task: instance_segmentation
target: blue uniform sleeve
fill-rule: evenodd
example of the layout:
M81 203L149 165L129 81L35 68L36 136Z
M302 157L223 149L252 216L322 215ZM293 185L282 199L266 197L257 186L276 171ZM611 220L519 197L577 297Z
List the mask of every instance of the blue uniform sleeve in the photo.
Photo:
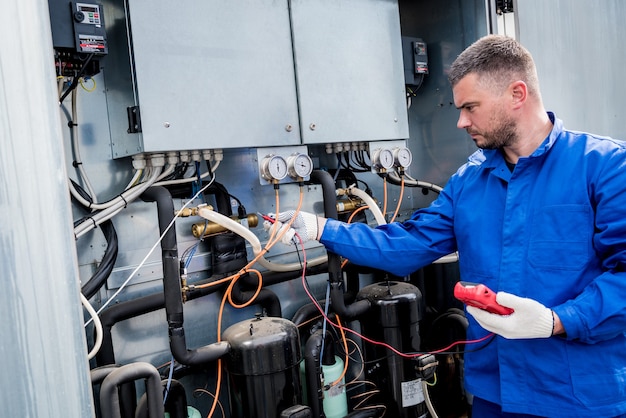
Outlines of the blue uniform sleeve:
M623 145L614 149L609 157L596 160L595 156L606 152L588 153L589 165L598 167L589 178L589 194L592 205L595 209L595 231L593 237L593 246L599 260L601 273L586 285L575 298L552 308L559 316L566 331L568 339L591 343L608 340L626 332L626 216L624 212L626 208L626 150ZM613 141L607 140L606 145Z
M374 228L362 223L348 224L331 219L328 220L319 241L330 251L346 258L355 264L379 269L400 276L409 274L441 257L456 251L452 218L452 204L445 188L437 200L427 208L416 211L410 219L401 223L384 224Z

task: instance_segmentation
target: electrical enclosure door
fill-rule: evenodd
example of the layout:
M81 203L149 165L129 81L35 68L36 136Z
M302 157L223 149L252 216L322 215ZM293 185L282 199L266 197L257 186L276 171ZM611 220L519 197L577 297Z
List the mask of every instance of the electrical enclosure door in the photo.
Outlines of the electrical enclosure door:
M146 152L296 144L300 144L296 93L288 7L287 0L195 0L181 3L167 0L139 0L127 2L130 26L136 98L140 111L142 136L140 150ZM116 135L129 135L117 131Z
M409 138L399 13L397 0L291 0L294 53L296 66L303 144L319 143L403 139Z

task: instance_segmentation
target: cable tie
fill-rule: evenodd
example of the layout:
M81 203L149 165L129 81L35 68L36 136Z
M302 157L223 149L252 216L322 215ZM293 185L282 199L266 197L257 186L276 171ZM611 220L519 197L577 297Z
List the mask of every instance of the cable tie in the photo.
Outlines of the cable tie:
M123 194L120 193L118 196L124 201L124 208L127 208L127 204L128 204L127 200L124 198Z
M97 228L97 224L95 220L92 216L90 216L87 218L91 220L93 224L93 228L95 229Z
M81 162L83 161L78 161L74 160L72 163L72 165L75 169L76 168L84 163Z

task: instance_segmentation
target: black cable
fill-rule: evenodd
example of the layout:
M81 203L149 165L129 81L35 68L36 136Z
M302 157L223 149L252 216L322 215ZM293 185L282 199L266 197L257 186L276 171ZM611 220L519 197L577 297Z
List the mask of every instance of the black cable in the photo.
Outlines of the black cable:
M71 93L78 85L80 79L85 72L89 63L94 56L93 52L87 58L79 71L74 77L70 85L62 95L59 100L59 103L62 103L69 93Z
M106 282L113 270L118 254L118 238L113 224L111 220L107 220L99 224L107 242L107 247L104 255L96 271L88 281L82 286L81 291L86 298L89 299L95 295Z
M119 248L117 235L113 223L109 220L100 223L100 227L105 237L107 243L107 247L104 255L97 269L89 280L82 286L81 291L86 298L89 299L94 296L105 283L112 272L118 255ZM76 190L83 198L93 204L93 198L79 185L71 179L70 179ZM82 224L82 220L77 222Z

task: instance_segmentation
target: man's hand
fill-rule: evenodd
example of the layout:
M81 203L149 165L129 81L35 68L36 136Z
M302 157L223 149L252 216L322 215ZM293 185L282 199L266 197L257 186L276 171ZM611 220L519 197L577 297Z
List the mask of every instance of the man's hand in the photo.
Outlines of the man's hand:
M548 308L537 301L527 298L522 298L512 294L504 292L497 292L496 301L501 305L512 308L514 312L508 315L493 314L481 309L470 306L467 306L467 310L476 320L481 326L487 330L500 335L508 339L522 339L547 338L553 335L554 321L553 312Z
M299 235L303 242L311 240L317 240L320 233L318 225L318 219L317 215L306 212L298 212L295 217L296 212L292 210L290 211L280 212L277 217L274 213L268 215L276 220L276 224L275 228L279 228L277 234L281 234L293 218L290 228L282 236L281 240L284 244L293 245L293 238L296 233ZM268 230L272 227L272 223L268 221L264 221L264 229Z

